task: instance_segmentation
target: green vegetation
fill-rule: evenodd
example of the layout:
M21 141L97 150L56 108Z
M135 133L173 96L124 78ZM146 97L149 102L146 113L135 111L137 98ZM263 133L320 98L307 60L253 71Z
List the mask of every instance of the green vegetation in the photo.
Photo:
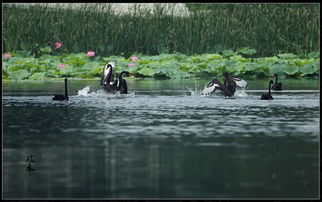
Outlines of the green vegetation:
M319 52L312 52L305 57L301 58L293 54L280 54L270 57L265 57L251 58L257 51L253 49L244 48L237 51L227 50L220 54L204 54L188 56L180 53L174 54L162 54L154 56L141 55L141 54L127 58L120 56L111 56L109 57L95 56L95 53L76 53L70 54L57 52L61 49L52 50L50 47L44 47L37 51L38 57L26 51L19 51L12 53L3 54L2 79L18 80L22 79L41 80L45 79L66 77L81 78L100 78L103 66L111 60L117 60L116 74L122 71L129 71L133 77L149 77L157 79L201 77L220 75L226 71L234 74L238 76L249 77L263 77L270 76L274 73L291 77L314 76L319 75L320 60L320 56Z
M163 7L156 6L153 13L136 6L131 13L120 15L116 13L106 4L100 4L96 6L88 6L78 9L65 9L58 7L53 8L36 6L25 8L3 4L3 53L2 78L13 80L27 79L37 80L66 77L79 78L100 78L103 66L112 59L117 60L116 72L127 70L135 77L148 77L159 79L214 76L219 75L226 71L242 77L265 77L276 73L291 77L312 77L319 75L320 59L320 4L219 4L186 4L190 11L190 15L185 17L168 14Z
M285 53L294 53L302 57L313 51L320 51L320 4L307 4L303 3L289 4L246 4L220 4L186 4L191 12L189 17L179 17L174 14L168 15L162 7L156 5L154 14L137 6L131 14L119 15L111 10L107 4L94 7L85 7L78 10L74 9L52 8L35 6L27 9L3 4L3 52L12 52L25 49L34 53L38 56L36 51L37 47L45 47L56 41L62 41L67 52L72 53L85 52L89 50L94 50L100 56L120 55L126 58L137 53L148 55L171 54L179 52L188 55L208 53L221 53L225 50L232 50L236 51L242 47L251 47L257 50L255 57L268 57ZM99 6L105 6L105 11Z

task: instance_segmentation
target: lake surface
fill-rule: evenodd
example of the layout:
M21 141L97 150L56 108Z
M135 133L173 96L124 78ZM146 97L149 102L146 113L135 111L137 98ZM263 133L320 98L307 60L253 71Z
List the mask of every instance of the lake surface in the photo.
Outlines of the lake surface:
M274 100L260 100L260 95L267 92L268 80L250 80L247 88L238 90L233 98L226 98L218 94L210 96L203 96L197 93L212 79L171 80L157 81L152 79L128 80L129 95L108 95L100 91L99 80L69 80L68 84L70 97L69 101L52 101L53 94L63 93L63 79L59 81L37 81L3 82L3 199L22 198L97 198L121 198L125 199L134 198L212 198L216 199L253 198L293 198L312 199L320 197L320 136L320 101L319 80L302 79L298 80L282 80L284 90L279 92L272 91ZM29 163L35 171L27 172L27 157L31 152L35 162Z

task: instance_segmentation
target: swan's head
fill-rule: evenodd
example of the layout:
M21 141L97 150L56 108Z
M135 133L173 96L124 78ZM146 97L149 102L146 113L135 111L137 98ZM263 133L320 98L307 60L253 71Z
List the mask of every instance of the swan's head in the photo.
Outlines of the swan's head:
M104 70L102 71L104 71L104 75L106 75L110 72L112 72L112 69L115 68L116 64L116 62L117 61L113 60L111 61L107 64L104 66Z
M124 73L128 78L130 75L131 74L127 71L124 71Z
M105 67L109 67L114 68L116 67L116 60L111 60L110 62L105 65Z
M277 77L277 74L273 74L272 77L273 78Z

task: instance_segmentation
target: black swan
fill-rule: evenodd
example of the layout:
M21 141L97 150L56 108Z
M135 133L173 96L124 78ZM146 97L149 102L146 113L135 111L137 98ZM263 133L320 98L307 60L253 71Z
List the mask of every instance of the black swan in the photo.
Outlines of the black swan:
M65 95L58 94L54 95L55 96L51 99L56 100L68 100L69 99L67 89L67 78L65 78Z
M223 85L218 79L214 79L209 83L207 85L202 92L202 94L207 94L214 93L217 89L221 90L222 93L225 97L228 96L230 97L233 96L236 90L236 86L241 87L245 87L247 84L248 83L244 80L236 77L226 72L224 74L225 79Z
M115 66L115 61L111 61L105 66L102 73L101 84L102 88L108 93L114 93L118 92L121 94L127 94L128 92L127 84L125 79L123 79L123 74L127 74L125 75L127 76L131 75L126 71L122 71L119 75L117 80L113 81L113 69Z
M275 74L274 73L273 78L275 77L275 82L272 87L273 90L282 90L282 83L281 82L279 83L277 82L278 78L277 74Z
M209 94L214 93L217 89L221 90L221 91L224 96L229 96L229 97L233 96L233 93L223 84L217 79L216 78L214 79L209 83L207 85L202 92L202 94Z
M268 94L265 94L261 95L261 100L272 100L273 98L271 94L271 84L274 84L273 80L270 80L269 85L269 90Z

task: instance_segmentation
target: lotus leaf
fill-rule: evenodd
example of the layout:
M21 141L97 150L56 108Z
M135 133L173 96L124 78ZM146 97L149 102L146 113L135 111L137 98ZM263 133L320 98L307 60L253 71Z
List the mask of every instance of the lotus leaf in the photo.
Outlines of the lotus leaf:
M97 67L101 67L99 66L103 67L99 62L95 61L89 61L85 63L81 68L82 69L92 69Z
M134 74L138 72L139 68L138 66L135 66L131 67L127 70L129 73ZM142 67L142 69L143 69L143 68Z
M279 57L285 59L297 58L298 57L294 54L290 53L286 53L282 54L278 54Z
M41 80L45 78L45 73L42 73L38 72L36 73L35 73L29 77L29 79L34 80Z
M58 77L58 75L55 70L48 70L45 72L45 76L48 77Z
M279 64L276 64L269 66L269 70L271 75L275 74L279 74L278 75L282 73L283 73L283 66L285 65Z
M221 74L226 71L239 75L255 75L259 76L270 75L274 73L283 74L294 76L309 75L309 76L318 74L320 65L319 51L309 53L306 59L299 58L295 55L290 53L279 54L278 56L254 58L252 59L244 57L231 50L225 50L223 54L211 53L189 56L179 53L150 56L138 54L132 54L140 59L134 62L131 61L131 57L127 58L119 56L100 57L102 56L89 57L84 53L60 54L56 55L44 54L37 58L25 52L18 51L9 54L13 56L7 59L3 57L2 70L3 68L3 78L14 79L24 79L31 75L29 79L45 79L49 77L74 76L81 78L87 78L100 77L103 66L112 60L116 60L117 64L114 70L117 74L123 71L128 71L133 75L145 77L166 78L170 77L175 78L190 77L191 75L200 76L209 76ZM237 50L245 56L248 52L254 51L248 48ZM62 64L66 65L62 68L58 68ZM45 49L41 49L43 53L47 51Z
M298 72L299 68L299 67L295 65L289 65L291 64L283 66L283 69L286 74L291 75L292 75Z
M47 46L43 48L40 48L40 51L44 53L50 53L52 50L50 46Z
M248 62L251 60L249 58L245 58L239 55L235 55L231 57L230 56L230 60L232 60L240 62Z
M151 77L157 72L157 70L148 68L144 68L140 70L139 69L138 73L146 76Z
M223 55L227 57L233 56L237 54L233 51L231 50L225 50L224 52L223 50Z
M8 74L11 79L16 80L20 80L28 78L29 74L30 75L29 71L28 71L24 69L20 69L16 71L8 71Z
M64 68L60 68L59 70L59 74L62 76L73 76L75 74L74 69L72 65L68 65L67 63Z
M315 52L310 52L308 55L309 58L318 58L320 56L320 52L318 51L313 51Z
M74 57L66 57L63 61L64 64L69 64L74 65L80 67L82 66L86 63L85 59L80 58L82 57L78 57L72 56Z
M257 52L256 49L247 48L243 48L238 51L239 52L245 55L249 55L249 56L253 55Z
M317 65L311 64L307 64L303 66L304 67L299 68L299 71L303 73L304 75L313 74L319 70L319 67Z

